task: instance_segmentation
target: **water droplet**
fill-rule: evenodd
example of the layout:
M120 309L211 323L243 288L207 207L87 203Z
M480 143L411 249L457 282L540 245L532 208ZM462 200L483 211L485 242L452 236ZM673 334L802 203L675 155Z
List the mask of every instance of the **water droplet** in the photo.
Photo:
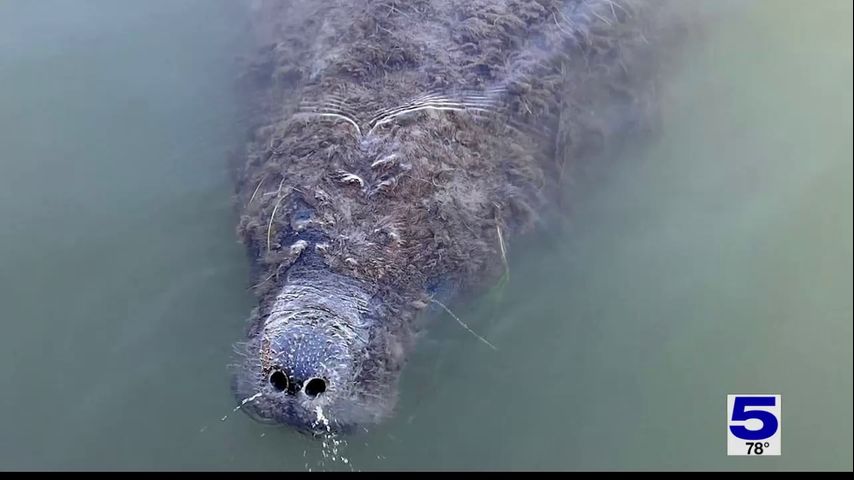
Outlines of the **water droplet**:
M253 401L261 396L263 394L260 392L257 393L249 397L242 400L240 404L233 409L234 413L247 403L251 401Z

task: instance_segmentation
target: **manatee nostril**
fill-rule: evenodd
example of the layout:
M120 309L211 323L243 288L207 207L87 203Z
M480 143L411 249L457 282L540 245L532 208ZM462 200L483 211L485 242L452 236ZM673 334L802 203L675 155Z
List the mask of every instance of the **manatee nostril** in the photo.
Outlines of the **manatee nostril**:
M315 397L323 393L326 389L326 383L323 379L314 377L308 380L304 385L304 391L307 395L311 397Z
M285 391L288 387L288 380L287 376L283 371L279 370L275 370L269 377L269 381L271 385L275 390L280 391Z

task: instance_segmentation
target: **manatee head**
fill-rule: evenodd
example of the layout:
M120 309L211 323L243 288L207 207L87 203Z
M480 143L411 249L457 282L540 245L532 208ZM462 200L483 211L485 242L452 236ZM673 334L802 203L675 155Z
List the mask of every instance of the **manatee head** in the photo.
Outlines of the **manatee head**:
M241 409L253 418L264 423L287 425L307 433L333 431L346 432L378 422L390 414L396 402L397 384L403 358L402 344L405 334L389 316L383 304L372 298L358 281L321 268L304 267L290 269L285 283L268 305L259 307L247 341L238 347L238 354L242 357L233 376L232 387Z

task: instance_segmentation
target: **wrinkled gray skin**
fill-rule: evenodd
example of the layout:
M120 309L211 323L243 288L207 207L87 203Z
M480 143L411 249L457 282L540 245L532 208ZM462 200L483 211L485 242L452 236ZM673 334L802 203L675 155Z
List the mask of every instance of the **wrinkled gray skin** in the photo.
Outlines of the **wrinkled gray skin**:
M358 399L353 390L362 364L356 360L367 355L368 342L375 319L368 308L370 297L356 280L328 271L316 262L305 261L290 268L285 285L276 298L259 331L246 345L247 355L242 374L235 376L238 398L245 392L262 393L264 401L255 401L243 409L261 422L289 424L303 430L322 431L328 428L319 418L318 406L330 422L329 429L341 430L359 424L375 423L379 411L376 406ZM321 379L325 390L320 394L305 387L310 379ZM271 368L264 368L257 352L267 349ZM272 375L285 375L287 385L270 380Z
M379 422L392 413L399 377L425 309L437 295L474 291L496 280L504 269L504 245L536 226L538 213L554 204L565 173L602 145L648 123L653 108L655 32L649 19L662 17L660 3L640 0L446 0L309 2L294 10L293 2L260 1L259 14L273 44L255 71L267 126L257 130L238 189L243 211L239 230L253 262L259 305L250 321L248 340L237 348L241 358L234 375L233 391L244 412L263 422L289 425L304 432L349 431ZM397 116L395 107L414 101L427 102L432 110ZM301 100L319 107L301 119L296 117ZM388 120L376 126L367 121L384 108ZM456 103L465 106L452 113L440 109ZM454 91L478 91L477 95L451 96ZM439 91L441 100L423 95Z
M395 402L397 366L404 352L395 335L387 333L388 305L380 296L370 294L366 285L352 277L331 271L314 249L306 248L288 269L275 296L263 303L250 321L249 341L239 347L242 360L233 379L233 389L243 411L262 423L289 425L305 433L352 432L355 427L376 424L389 412ZM318 232L300 225L288 233L289 241L298 245L322 245ZM322 382L322 392L307 387L313 379ZM396 332L402 337L407 334L402 328Z

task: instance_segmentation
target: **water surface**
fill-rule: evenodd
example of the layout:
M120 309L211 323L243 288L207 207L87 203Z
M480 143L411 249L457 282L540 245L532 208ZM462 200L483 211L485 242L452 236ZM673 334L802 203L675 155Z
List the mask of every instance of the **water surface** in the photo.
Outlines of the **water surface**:
M666 85L662 137L631 149L597 173L597 180L574 186L572 219L549 235L511 243L511 281L503 291L455 308L466 323L499 347L493 352L448 317L440 317L417 351L403 379L399 414L385 425L336 445L256 424L233 410L226 367L251 305L245 256L236 240L226 159L241 140L240 111L230 83L238 71L234 59L248 45L240 3L224 0L130 1L6 1L0 4L0 368L0 468L9 469L768 469L852 469L852 8L850 2L738 1ZM783 456L760 459L726 457L725 394L741 392L783 394Z

